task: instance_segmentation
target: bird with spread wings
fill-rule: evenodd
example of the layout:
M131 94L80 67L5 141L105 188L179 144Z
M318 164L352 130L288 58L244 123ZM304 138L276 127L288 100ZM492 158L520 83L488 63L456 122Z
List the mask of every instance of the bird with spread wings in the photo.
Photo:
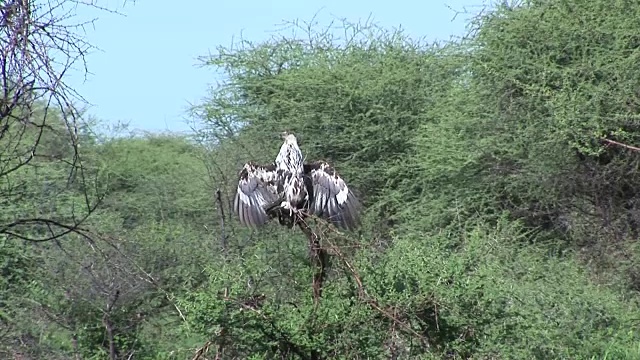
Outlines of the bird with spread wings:
M274 163L267 165L259 165L253 162L246 163L240 173L233 208L243 225L256 228L265 224L272 218L277 216L280 224L292 227L297 220L313 215L329 221L338 227L349 230L355 229L359 224L360 203L344 180L331 165L324 161L305 163L296 136L286 132L282 134L284 141Z

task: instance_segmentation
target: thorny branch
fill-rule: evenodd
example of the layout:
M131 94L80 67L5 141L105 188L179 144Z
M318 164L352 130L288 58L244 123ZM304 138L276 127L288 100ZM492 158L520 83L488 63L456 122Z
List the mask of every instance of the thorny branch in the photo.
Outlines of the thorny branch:
M113 308L115 304L118 299L120 294L119 290L116 290L110 301L107 304L106 308L104 312L103 321L107 334L107 336L109 347L109 358L112 360L117 360L117 354L114 333L114 327L110 317Z
M57 247L63 256L52 256L45 258L45 266L59 276L64 287L65 301L70 305L65 309L72 309L80 304L100 313L106 341L104 345L111 358L126 358L125 351L132 356L134 349L132 345L118 342L118 337L125 336L145 322L148 318L170 306L174 308L177 314L184 320L184 315L167 290L161 275L152 275L146 270L131 256L125 255L133 244L129 241L93 231L83 230L76 233L65 241L54 241L41 246ZM39 309L52 320L67 329L72 331L78 328L77 319L70 315L65 311L57 316L49 316L49 305L39 304ZM129 311L132 316L124 317L114 315ZM155 299L154 305L148 307L149 299ZM77 249L81 246L87 249ZM66 277L71 276L72 281Z
M216 199L217 203L220 213L220 233L222 250L225 261L227 260L227 240L225 230L225 218L224 209L221 192L219 188L216 191ZM221 359L222 355L224 351L224 340L218 342L216 349L216 360ZM226 331L226 330L222 325L219 335L220 339L224 339ZM229 292L229 288L225 286L224 292L224 296L228 298Z
M365 287L358 272L355 268L340 251L339 247L332 243L329 238L325 237L323 238L329 245L329 249L340 259L350 272L357 286L360 299L366 303L372 308L379 312L394 323L398 325L407 332L420 340L425 347L429 347L428 339L414 330L407 324L399 319L395 314L395 309L390 310L386 309L379 305L375 298L371 297L367 292ZM309 233L305 232L310 239L317 239L321 238L306 225L306 229ZM328 254L325 249L321 249L323 255L328 259Z
M326 271L328 267L329 258L327 252L321 245L320 238L308 225L302 218L297 223L301 230L306 236L309 242L309 246L311 262L316 269L314 274L312 283L314 302L317 306L322 295L322 290L324 281L326 278Z
M386 317L394 323L397 324L407 332L418 338L422 342L424 346L428 347L429 345L428 339L414 330L404 322L401 321L389 311L381 307L375 299L368 294L359 274L349 261L345 258L337 247L330 243L332 251L335 252L349 270L357 284L359 296L363 301Z
M302 231L309 240L312 263L316 268L312 284L315 304L317 305L321 296L323 283L326 277L326 271L329 261L329 250L341 260L356 283L359 299L391 321L392 337L398 327L406 333L418 339L425 348L430 346L429 340L411 327L408 323L399 318L399 312L397 308L386 308L380 305L376 299L369 295L359 273L337 246L326 237L321 237L329 244L329 248L322 247L320 242L321 238L308 224L305 220L300 218L296 222ZM264 295L250 297L246 299L232 299L225 288L224 299L237 304L240 308L254 312L272 326L273 330L277 330L277 326L273 322L260 308L265 299ZM303 349L289 339L286 333L279 331L272 332L268 337L279 343L291 352L303 359L321 359L316 349ZM223 328L215 337L198 349L194 355L193 360L204 360L211 345L217 344L215 359L220 359L222 354L222 346L225 336ZM397 349L390 350L393 354Z
M607 143L610 144L620 146L630 150L637 151L639 151L640 153L640 148L638 147L633 146L629 145L609 139L603 138L602 141Z
M313 360L318 358L313 350L309 352L306 346L297 344L290 337L285 330L281 329L277 322L261 309L263 303L265 299L264 295L253 296L247 299L232 299L225 295L224 300L237 304L240 309L253 312L268 324L268 327L264 329L266 335L279 345L276 346L286 353L292 353L296 355L301 359ZM201 348L197 349L192 360L207 360L206 356L211 345L216 342L218 343L217 350L219 350L220 343L222 343L224 335L222 331L216 336L216 340L207 341ZM221 352L217 351L215 359L221 359Z
M224 300L236 302L241 308L255 312L264 320L270 324L271 332L269 336L288 352L291 352L303 359L318 360L321 358L316 349L304 349L290 339L286 333L279 329L275 322L260 310L261 305L265 299L264 295L252 296L247 299L241 300L234 300L230 298L228 288L224 288ZM314 302L317 306L321 297L323 284L326 277L326 270L328 266L328 255L325 249L321 247L320 238L301 217L295 222L307 237L309 241L311 262L316 269L314 274L312 283ZM215 359L221 359L224 347L226 329L222 327L214 340L209 341L196 351L192 360L204 360L212 344L216 343L216 352ZM221 235L224 240L224 214L221 209ZM222 209L222 202L219 189L216 192L216 198L219 208Z
M57 162L68 168L67 186L81 189L84 193L84 204L81 216L72 215L72 219L16 218L12 212L0 213L0 233L31 241L51 241L73 231L95 210L101 198L90 195L92 187L88 183L88 174L79 150L82 128L80 112L75 105L85 100L64 81L66 75L78 65L87 73L85 57L93 47L79 33L95 21L71 22L78 7L85 6L106 10L91 2L76 0L53 0L49 1L25 0L0 0L0 177L3 196L0 200L0 206L13 205L22 198L23 188L11 184L16 172L38 164L40 158L50 162ZM25 224L58 227L64 231L38 238L28 235L30 228L21 226ZM47 137L54 137L61 143L52 150L44 146ZM47 192L45 196L54 198L59 194Z
M226 257L227 251L227 236L225 230L225 216L223 203L222 199L221 190L217 188L216 193L216 200L220 213L220 233L221 245L223 253Z

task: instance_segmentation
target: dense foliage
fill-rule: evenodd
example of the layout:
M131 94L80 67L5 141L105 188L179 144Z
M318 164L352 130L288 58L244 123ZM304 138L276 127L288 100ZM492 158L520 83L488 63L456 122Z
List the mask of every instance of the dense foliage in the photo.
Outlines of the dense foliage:
M347 24L348 38L336 39L330 31L311 31L300 38L285 38L221 49L205 63L226 70L227 82L211 90L207 100L193 108L196 136L162 135L104 137L87 131L80 136L86 175L96 182L89 193L100 197L100 204L79 230L46 242L24 241L9 234L0 235L0 356L12 358L161 359L207 358L376 359L400 358L503 359L634 359L640 357L640 249L637 244L640 198L638 106L640 102L640 39L637 23L640 7L632 2L531 0L515 8L504 4L473 18L468 38L443 45L427 44L396 31ZM314 262L310 260L307 238L296 228L288 230L273 223L256 232L240 226L230 209L238 171L245 161L271 162L280 145L279 133L285 129L296 133L307 158L332 161L366 205L362 229L345 234L318 220L311 225L331 258L318 300L313 293ZM0 219L35 213L64 221L86 200L87 187L70 178L58 162L41 160L1 179L8 184L21 184L21 192L3 203ZM65 147L54 133L42 139L41 150L65 159ZM40 225L27 231L46 232Z

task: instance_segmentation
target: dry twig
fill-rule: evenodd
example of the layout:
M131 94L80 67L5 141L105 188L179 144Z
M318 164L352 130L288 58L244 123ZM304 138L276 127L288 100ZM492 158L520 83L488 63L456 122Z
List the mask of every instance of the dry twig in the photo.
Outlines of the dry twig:
M609 144L620 146L633 151L640 151L640 148L638 147L633 146L629 145L609 139L604 138L601 140Z
M93 48L80 34L84 27L94 22L71 23L78 5L97 7L96 5L75 0L56 0L44 2L33 0L7 0L0 3L0 177L3 181L3 195L0 199L0 207L7 207L21 201L24 190L19 184L14 184L9 180L15 172L35 164L38 158L59 162L68 167L67 186L82 189L84 201L81 215L75 213L80 209L74 209L71 219L13 218L8 214L0 214L0 233L30 241L51 241L79 228L101 201L101 197L90 193L95 189L90 183L80 150L82 125L76 103L85 102L83 98L65 83L65 76L79 64L86 71L85 55ZM45 136L52 136L66 143L53 150L43 148ZM34 237L32 228L39 225L50 228L49 236ZM46 193L47 198L54 198L60 194ZM52 231L57 228L62 231Z

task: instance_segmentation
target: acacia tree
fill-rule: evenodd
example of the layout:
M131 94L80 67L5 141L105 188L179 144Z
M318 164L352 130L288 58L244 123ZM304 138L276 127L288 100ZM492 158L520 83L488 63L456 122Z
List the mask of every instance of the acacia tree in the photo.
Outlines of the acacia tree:
M2 86L0 96L0 158L1 200L4 210L0 216L0 233L27 240L40 241L52 240L77 229L95 209L100 200L88 176L79 147L82 138L83 126L78 105L84 101L65 81L65 76L77 65L87 68L85 56L93 47L81 35L84 26L93 22L72 22L78 6L99 7L95 4L72 0L47 1L10 0L0 4L0 82ZM25 173L34 173L40 164L54 162L59 169L66 168L66 189L80 190L84 194L81 206L76 205L71 213L66 216L48 214L34 209L37 199L25 194L35 192L27 186L32 185L40 186L49 179L38 177L35 183L29 184L24 178ZM56 190L44 187L40 193L50 199L60 198L61 188Z
M243 358L257 356L308 359L335 358L463 358L636 357L634 325L639 308L616 290L592 284L588 272L568 251L559 256L547 240L556 233L544 228L531 232L531 221L503 204L519 195L521 204L534 207L543 200L560 198L548 179L570 185L574 180L563 172L573 160L564 134L583 134L576 117L553 122L538 111L548 104L577 106L579 102L549 102L547 88L538 84L552 71L527 71L523 65L547 65L550 47L583 46L573 38L588 19L603 19L602 4L594 5L572 29L575 14L543 8L550 20L546 31L534 32L531 23L540 26L540 8L530 4L513 10L505 5L477 18L478 28L468 41L430 48L395 33L382 32L351 41L345 47L335 43L328 30L300 39L283 38L257 44L243 42L239 48L223 49L207 62L225 70L230 78L193 112L202 122L201 137L214 151L208 160L221 194L234 194L237 179L231 176L247 159L267 162L280 144L273 136L285 128L299 135L301 147L310 158L327 157L364 196L367 218L360 237L319 232L332 256L330 270L317 306L312 302L308 285L312 275L305 264L302 239L273 225L250 234L220 213L219 218L230 236L221 240L229 252L204 268L211 278L204 288L186 293L181 302L191 329L211 340L196 352L196 358ZM516 102L502 106L508 98L500 84L524 82L513 74L530 76ZM592 87L576 77L567 83L586 90ZM565 125L559 135L552 134L548 124ZM621 31L617 45L634 38ZM576 203L564 193L563 201ZM542 41L529 41L535 33ZM520 37L524 43L509 43ZM587 61L579 61L580 72Z
M0 329L0 355L14 356L26 349L34 356L33 340L24 329L39 322L28 310L32 308L34 284L42 280L47 273L39 256L46 253L46 247L34 245L48 243L60 245L59 239L71 233L89 236L83 225L101 202L96 172L87 165L86 155L79 149L87 144L86 127L80 106L85 101L66 81L67 74L78 68L87 69L86 56L94 47L84 39L82 31L96 19L84 22L75 20L78 8L89 7L99 10L113 12L92 2L69 0L40 1L36 0L0 0L0 257ZM18 323L23 329L15 330ZM56 356L48 353L49 358Z

